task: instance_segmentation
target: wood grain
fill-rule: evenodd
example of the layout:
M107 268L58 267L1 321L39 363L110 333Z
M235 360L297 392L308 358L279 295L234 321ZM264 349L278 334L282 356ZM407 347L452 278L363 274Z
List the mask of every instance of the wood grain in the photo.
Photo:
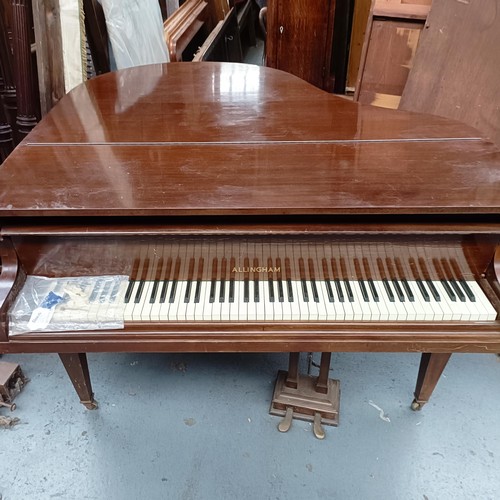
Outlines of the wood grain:
M441 0L434 3L430 13L416 53L414 64L401 100L400 109L419 111L454 118L469 124L500 145L500 53L498 49L500 45L500 14L498 3L493 0L479 0L475 2L458 2L454 0Z
M37 58L37 64L41 114L44 115L60 100L65 93L61 34L60 25L59 4L59 0L32 0L33 4L33 17Z

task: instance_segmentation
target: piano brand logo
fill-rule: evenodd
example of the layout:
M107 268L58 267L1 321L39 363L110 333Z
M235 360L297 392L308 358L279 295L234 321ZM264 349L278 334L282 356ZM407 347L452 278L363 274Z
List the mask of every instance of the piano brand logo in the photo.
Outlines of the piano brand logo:
M233 267L232 272L235 273L280 273L281 271L281 267L263 267L260 266L256 267Z

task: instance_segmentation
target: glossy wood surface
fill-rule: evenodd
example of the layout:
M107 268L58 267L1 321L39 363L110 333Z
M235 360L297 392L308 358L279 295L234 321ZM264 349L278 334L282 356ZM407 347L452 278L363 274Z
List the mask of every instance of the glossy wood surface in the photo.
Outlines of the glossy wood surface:
M441 118L362 106L326 93L293 76L267 68L229 63L173 63L130 69L103 75L76 88L57 105L0 169L0 217L45 216L257 215L342 214L441 214L500 213L500 152L469 127Z
M304 238L343 240L351 238L372 248L395 244L459 246L470 271L496 310L500 312L500 152L469 127L441 118L362 106L326 93L289 74L261 67L224 63L174 63L110 72L72 90L44 119L0 168L0 352L58 352L82 402L91 409L94 405L85 352L234 352L369 351L434 353L424 355L415 394L418 403L427 401L451 352L500 352L500 321L437 322L301 321L126 322L123 330L9 334L7 312L24 281L25 273L49 276L75 276L114 273L133 274L133 257L181 238L199 241L203 238L255 238L294 241Z

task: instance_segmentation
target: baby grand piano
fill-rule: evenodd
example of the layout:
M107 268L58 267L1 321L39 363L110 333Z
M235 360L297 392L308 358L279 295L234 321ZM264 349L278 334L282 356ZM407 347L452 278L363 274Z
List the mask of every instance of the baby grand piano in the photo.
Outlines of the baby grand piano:
M274 410L336 424L338 387L328 378L329 354L335 351L422 352L413 408L418 410L429 398L452 352L500 353L500 152L471 128L443 118L358 105L322 91L287 73L255 66L224 63L175 63L122 70L92 79L65 96L0 168L0 353L58 353L85 407L95 407L86 358L87 352L290 352L290 365L273 400ZM104 330L10 333L9 310L29 275L52 277L126 275L130 279L124 296L124 329ZM303 377L297 373L298 352L323 352L319 378L300 392ZM314 406L324 395L328 409Z

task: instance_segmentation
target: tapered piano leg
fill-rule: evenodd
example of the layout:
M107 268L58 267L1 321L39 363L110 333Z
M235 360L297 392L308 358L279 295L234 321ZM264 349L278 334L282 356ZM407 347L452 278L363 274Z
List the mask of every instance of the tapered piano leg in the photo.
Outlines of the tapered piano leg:
M420 410L428 401L452 353L422 353L416 386L414 395L415 397L412 403L411 408L414 410Z
M80 402L88 409L96 409L98 405L93 396L86 354L84 353L60 353L59 356L80 399Z

